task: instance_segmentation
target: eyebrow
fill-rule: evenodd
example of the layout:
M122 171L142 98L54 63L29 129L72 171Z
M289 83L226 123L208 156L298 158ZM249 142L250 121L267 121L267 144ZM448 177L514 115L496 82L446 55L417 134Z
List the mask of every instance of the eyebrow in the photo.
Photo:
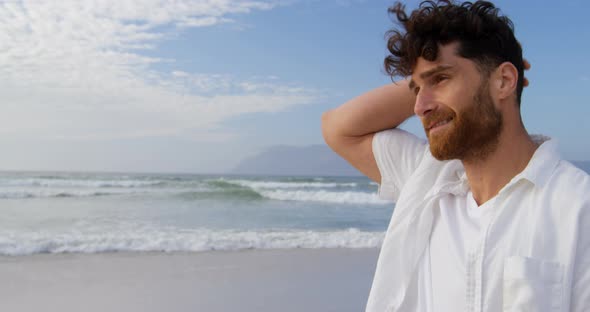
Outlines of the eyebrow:
M419 77L424 80L425 79L436 74L447 70L453 68L453 66L451 65L439 65L435 67L434 68L420 74ZM412 90L414 89L416 85L415 80L411 79L409 84L408 87Z

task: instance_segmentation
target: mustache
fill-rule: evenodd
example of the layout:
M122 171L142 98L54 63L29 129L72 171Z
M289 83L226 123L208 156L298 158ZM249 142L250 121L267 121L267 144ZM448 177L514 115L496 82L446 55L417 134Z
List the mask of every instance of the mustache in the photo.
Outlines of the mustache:
M429 114L422 118L422 123L425 131L428 131L429 127L434 124L441 121L452 118L456 118L456 113L450 110L437 110L433 112L430 112Z

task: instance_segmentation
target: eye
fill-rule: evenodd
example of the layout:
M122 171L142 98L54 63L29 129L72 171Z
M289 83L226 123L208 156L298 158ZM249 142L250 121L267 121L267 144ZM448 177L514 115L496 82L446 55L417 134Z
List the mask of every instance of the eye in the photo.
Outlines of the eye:
M420 91L420 87L415 87L413 90L413 91L415 95L418 95L419 91Z
M434 85L438 84L448 79L448 76L442 75L438 75L432 78L434 79L432 81Z

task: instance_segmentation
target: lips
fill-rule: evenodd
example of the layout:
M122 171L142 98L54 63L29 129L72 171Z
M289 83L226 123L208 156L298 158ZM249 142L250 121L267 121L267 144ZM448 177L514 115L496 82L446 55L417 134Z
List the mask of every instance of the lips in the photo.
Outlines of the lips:
M442 120L441 120L430 123L430 124L427 128L427 130L431 130L432 129L446 124L450 122L454 118L450 117Z

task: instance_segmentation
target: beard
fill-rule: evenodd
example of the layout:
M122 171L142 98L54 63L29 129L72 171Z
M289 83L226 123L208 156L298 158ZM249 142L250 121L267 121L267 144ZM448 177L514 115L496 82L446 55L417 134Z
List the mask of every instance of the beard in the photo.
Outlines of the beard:
M440 109L426 116L423 120L427 136L429 140L431 153L437 160L445 160L456 159L472 161L477 160L483 160L496 149L499 141L499 137L503 126L503 119L501 114L495 107L489 91L489 86L488 81L482 81L475 94L470 105L463 111L456 113L449 109ZM447 125L448 129L443 129L432 135L426 127L434 122L451 119L453 120Z

